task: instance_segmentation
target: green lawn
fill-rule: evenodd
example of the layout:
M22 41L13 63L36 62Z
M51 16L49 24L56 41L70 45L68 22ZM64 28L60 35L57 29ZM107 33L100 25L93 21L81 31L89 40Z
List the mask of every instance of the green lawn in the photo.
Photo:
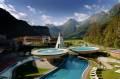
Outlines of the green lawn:
M103 79L120 79L120 74L115 72L116 69L114 68L115 69L107 70L103 71L102 74Z
M25 76L37 76L45 74L49 69L41 69L39 68L37 73L26 74Z
M64 40L66 46L74 46L83 45L83 41L79 39L66 39L68 40Z
M33 62L29 62L25 64L18 67L15 71L15 79L32 79L37 76L41 76L50 70L49 69L45 69L35 68L37 67L33 66Z
M120 79L120 74L115 72L118 68L114 68L110 70L102 70L101 73L100 73L102 78L105 79ZM98 65L92 61L90 61L91 63L91 68L94 67L96 67ZM112 63L114 65L120 65L120 64ZM89 74L89 79L91 79L90 76Z

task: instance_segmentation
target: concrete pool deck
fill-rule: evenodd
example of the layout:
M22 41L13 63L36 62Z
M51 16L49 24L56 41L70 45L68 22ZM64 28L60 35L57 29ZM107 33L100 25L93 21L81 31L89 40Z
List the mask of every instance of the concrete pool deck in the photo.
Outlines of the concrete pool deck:
M106 57L98 57L98 61L99 61L108 69L113 69L113 66L108 63L120 63L120 60L115 59Z
M56 67L50 64L47 60L48 59L43 58L45 59L40 60L42 59L38 60L35 60L35 65L36 63L37 68L41 68L52 69L56 68Z
M90 64L89 63L88 66L85 70L84 69L83 76L82 75L83 79L88 79L89 77L89 72L91 68Z

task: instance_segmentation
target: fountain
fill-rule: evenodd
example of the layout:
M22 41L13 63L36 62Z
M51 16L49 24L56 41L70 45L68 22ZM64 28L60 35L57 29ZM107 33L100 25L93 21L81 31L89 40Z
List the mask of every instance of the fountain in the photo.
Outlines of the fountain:
M64 49L64 43L63 38L60 33L59 34L55 48L49 48L43 49L39 49L32 51L32 54L36 56L44 56L51 57L49 56L56 57L61 56L66 54L68 52L67 49Z

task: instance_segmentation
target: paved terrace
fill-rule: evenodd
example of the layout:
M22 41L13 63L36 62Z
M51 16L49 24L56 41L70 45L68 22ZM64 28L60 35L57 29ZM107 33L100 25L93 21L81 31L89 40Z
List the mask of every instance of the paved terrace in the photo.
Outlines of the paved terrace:
M120 61L112 58L104 57L99 57L98 60L99 61L103 64L101 65L103 65L108 69L113 69L113 66L109 64L109 62L116 63L120 63Z

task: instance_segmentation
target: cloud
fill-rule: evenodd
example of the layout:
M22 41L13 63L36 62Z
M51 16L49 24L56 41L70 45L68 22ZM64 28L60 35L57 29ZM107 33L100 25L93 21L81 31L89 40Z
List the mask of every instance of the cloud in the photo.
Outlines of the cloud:
M27 7L29 10L30 11L34 13L35 15L36 13L36 9L30 6L27 6Z
M93 4L91 5L84 5L84 7L92 11L94 11L94 14L99 13L102 11L107 12L108 12L109 9L105 6L101 5L103 6ZM101 0L98 1L100 2Z
M72 15L74 16L69 16L65 18L60 21L56 20L58 21L54 20L55 17L49 16L44 14L42 15L41 16L40 20L42 21L42 25L50 24L54 24L54 25L58 26L62 25L70 19L74 19L78 21L82 21L86 20L89 16L88 14L80 13L76 12Z
M58 26L63 25L66 21L67 23L67 19L63 20L58 22L58 21L53 22L54 25Z
M104 6L103 5L100 9L102 10L100 11L103 11L107 13L109 10L109 9Z
M0 0L0 3L5 2L5 0Z
M41 16L41 20L43 21L43 25L48 24L52 24L53 22L52 21L52 17L44 14L42 15Z
M65 18L60 21L58 21L54 20L54 17L43 14L41 17L42 23L42 25L50 24L54 24L54 25L58 26L62 25L70 19L74 19L80 22L81 21L83 21L87 19L88 17L89 19L89 15L87 14L75 12L73 15L74 16L69 16Z
M88 9L92 9L93 8L89 5L84 5L84 7Z
M107 13L109 10L110 9L106 8L106 6L103 6L99 7L96 9L94 11L95 14L102 12L103 12Z
M13 5L5 3L5 0L0 0L0 8L2 8L6 10L10 13L11 13L11 16L12 14L15 18L20 19L21 19L27 16L28 15L22 12L17 11Z
M85 4L87 5L84 5L84 7L90 10L93 9L100 7L94 4L90 5Z
M107 9L103 9L102 12L103 10L106 14L109 10Z
M83 21L87 19L88 17L89 19L89 15L87 14L75 12L74 15L74 19L76 19L78 21Z
M40 18L42 22L42 25L51 24L55 24L53 25L59 26L65 23L68 19L67 18L63 19L65 20L59 21L54 20L55 17L49 16L44 14L40 16L42 17Z

